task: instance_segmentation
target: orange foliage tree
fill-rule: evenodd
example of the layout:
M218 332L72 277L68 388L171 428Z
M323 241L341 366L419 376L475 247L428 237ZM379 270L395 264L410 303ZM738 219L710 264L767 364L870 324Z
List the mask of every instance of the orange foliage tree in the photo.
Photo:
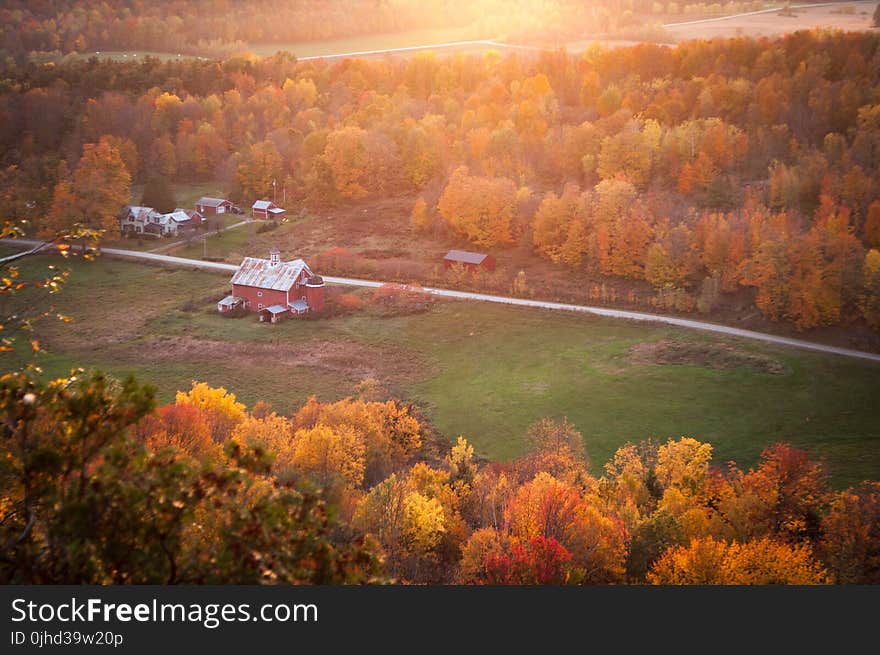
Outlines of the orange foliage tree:
M178 405L190 405L201 411L209 428L214 441L222 443L228 439L237 425L246 419L245 406L237 401L235 395L221 387L215 388L210 387L207 383L194 381L191 388L188 392L178 391L175 402Z
M131 178L120 153L110 140L104 139L97 144L84 144L82 156L75 169L72 180L61 179L56 186L51 209L42 230L45 235L52 235L70 229L77 225L94 230L102 230L107 237L112 238L119 234L119 223L117 217L123 205L129 201L131 190Z
M696 584L711 585L823 584L827 582L827 573L813 557L810 547L806 545L791 545L764 539L742 543L736 542L728 543L708 537L692 540L689 545L671 548L658 560L648 575L648 581L653 584L676 585Z
M467 168L461 167L453 172L438 204L440 215L453 230L479 246L489 247L511 243L513 239L512 224L514 218L517 189L513 182L505 178L487 178L469 175Z
M830 510L824 518L822 527L823 537L819 549L837 584L877 584L880 580L880 482L865 482L857 487L836 493L830 505Z

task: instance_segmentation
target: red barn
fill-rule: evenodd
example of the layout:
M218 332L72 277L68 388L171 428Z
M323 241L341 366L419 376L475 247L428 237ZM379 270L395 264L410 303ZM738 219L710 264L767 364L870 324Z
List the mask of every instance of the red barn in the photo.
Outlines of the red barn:
M203 215L210 215L223 214L231 211L233 206L232 202L224 199L208 197L202 197L196 202L195 207L196 211Z
M206 222L204 216L195 210L191 210L180 208L176 208L174 212L184 212L188 216L189 216L194 226L200 226Z
M265 200L257 200L252 207L252 216L256 219L277 219L282 217L287 211L278 207L272 202Z
M282 263L278 248L272 248L269 259L246 257L231 280L232 294L218 302L218 312L225 313L239 306L260 314L260 320L275 322L289 315L299 315L311 312L321 312L324 307L324 282L320 276L315 276L302 258Z
M445 256L443 261L445 269L449 269L454 265L460 265L472 271L479 269L490 271L494 271L496 264L494 257L490 255L482 253L476 253L458 250L450 250Z

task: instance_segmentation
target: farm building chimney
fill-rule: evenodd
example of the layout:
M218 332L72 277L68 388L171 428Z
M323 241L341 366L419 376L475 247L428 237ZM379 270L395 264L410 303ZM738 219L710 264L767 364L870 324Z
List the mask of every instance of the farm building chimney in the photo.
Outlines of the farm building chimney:
M280 264L280 252L278 248L273 246L270 251L270 266L275 266Z

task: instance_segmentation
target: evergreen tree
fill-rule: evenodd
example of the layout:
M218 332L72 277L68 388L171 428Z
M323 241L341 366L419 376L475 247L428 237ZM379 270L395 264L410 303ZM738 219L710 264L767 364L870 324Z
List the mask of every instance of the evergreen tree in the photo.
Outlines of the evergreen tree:
M146 183L142 196L141 203L142 206L152 207L157 211L161 213L168 213L173 211L177 207L177 203L173 188L168 178L162 175L152 175Z

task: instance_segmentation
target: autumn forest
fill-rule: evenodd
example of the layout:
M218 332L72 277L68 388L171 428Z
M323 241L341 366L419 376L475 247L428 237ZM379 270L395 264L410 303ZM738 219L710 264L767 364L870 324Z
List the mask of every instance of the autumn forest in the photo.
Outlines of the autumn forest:
M290 418L277 414L264 402L248 410L227 391L200 383L152 412L152 390L98 376L56 380L44 387L27 376L5 376L0 392L9 448L3 467L5 485L3 537L14 540L32 514L30 535L6 551L2 570L5 582L106 584L370 582L489 584L773 584L878 583L880 487L876 482L838 492L830 489L822 464L785 443L768 446L755 469L711 466L712 446L692 438L626 444L603 466L591 462L581 434L566 420L540 420L529 429L532 452L510 463L479 462L466 438L439 448L408 405L384 396L374 381L364 381L357 394L332 404L311 400Z
M262 59L133 63L81 61L57 67L7 65L6 91L0 99L0 141L4 151L3 199L6 215L30 217L36 230L47 235L81 221L116 232L115 207L125 202L131 182L156 174L183 181L221 180L233 199L272 195L272 180L283 180L288 198L312 208L390 196L411 196L415 231L441 230L478 248L503 249L520 244L586 281L583 300L594 300L602 278L648 283L654 306L673 311L710 313L727 293L751 289L754 304L768 320L792 323L799 330L860 320L875 328L880 322L880 237L878 41L874 34L797 34L771 44L743 39L588 51L578 58L558 52L528 58L515 54L441 58L429 54L401 60L298 63L288 54ZM98 212L85 181L99 174L116 181L103 189L117 197ZM24 203L32 198L38 205L25 212Z
M119 210L160 188L217 188L241 207L282 193L291 221L319 218L328 230L492 253L499 271L443 270L430 257L381 270L344 247L308 253L317 272L520 297L627 308L722 322L734 307L765 331L880 351L880 32L798 31L779 38L720 38L665 45L644 36L674 3L528 1L508 3L436 2L338 2L260 2L135 2L9 2L0 11L0 213L4 239L47 239L63 258L90 260L96 255L71 244L137 248L120 233ZM77 281L58 257L38 276L22 262L32 254L1 251L0 357L28 357L24 366L2 364L0 387L0 582L32 584L766 584L880 584L880 481L840 488L817 453L777 439L769 416L765 446L753 467L717 460L711 444L683 424L675 437L628 434L607 462L591 458L588 425L539 414L524 435L527 453L497 461L481 455L467 437L437 431L429 404L412 402L403 383L366 377L355 387L282 409L263 400L245 405L235 392L194 373L191 387L174 391L84 367L57 377L41 370L43 344L33 325L70 317L27 300L62 293ZM587 46L581 52L534 48L303 60L288 51L258 57L247 46L465 26L471 38L500 33L525 43L541 34L571 40L586 30L643 41L618 47ZM175 56L97 57L98 49L180 53ZM373 303L394 286L365 300L330 293L328 302Z

